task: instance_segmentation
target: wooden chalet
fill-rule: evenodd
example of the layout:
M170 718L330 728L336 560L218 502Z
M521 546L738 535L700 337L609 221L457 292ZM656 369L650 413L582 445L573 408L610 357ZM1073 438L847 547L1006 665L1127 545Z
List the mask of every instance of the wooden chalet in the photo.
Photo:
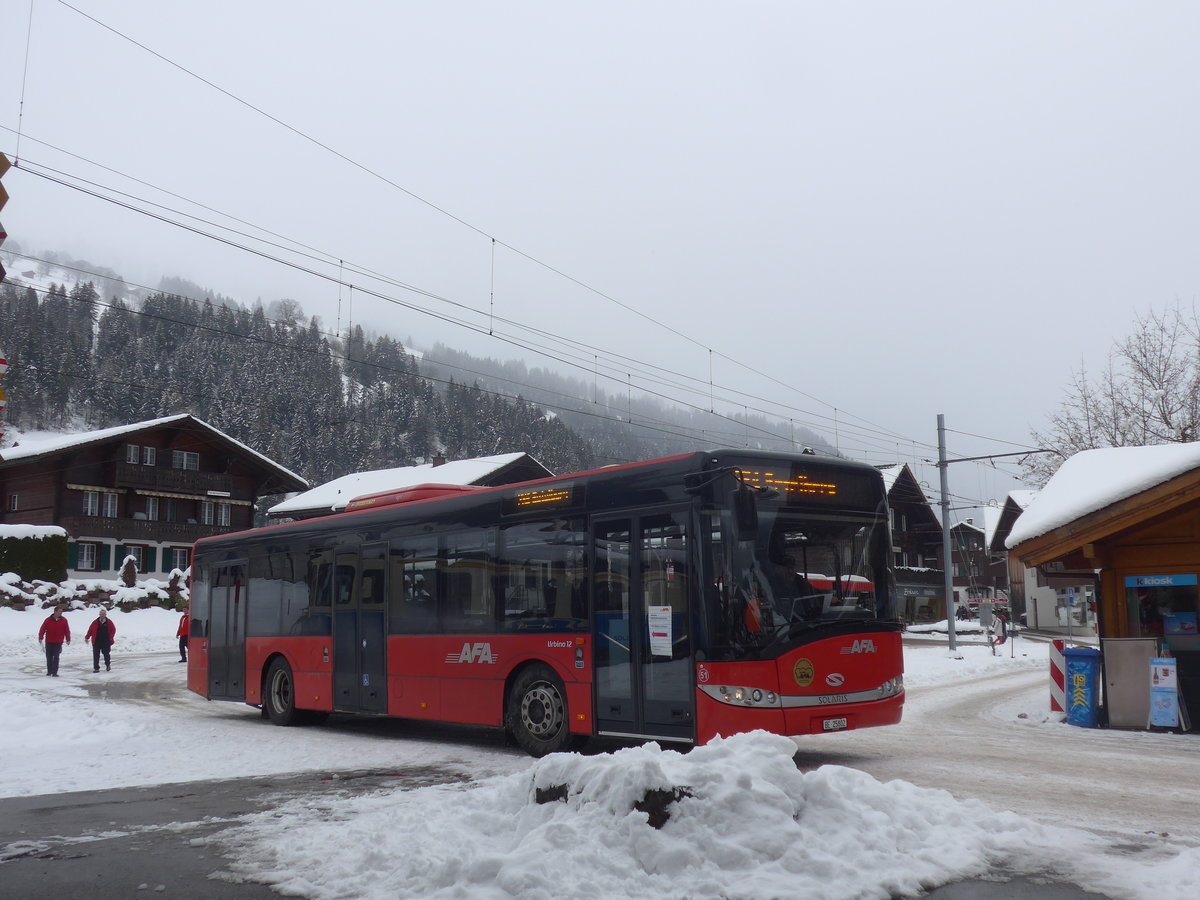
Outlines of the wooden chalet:
M922 487L906 463L878 466L883 476L892 518L893 563L896 582L897 606L900 617L908 623L930 621L945 617L944 578L941 564L942 538L940 522L929 503Z
M68 578L115 578L126 555L136 558L139 571L153 577L188 568L192 544L201 537L247 529L253 526L254 504L260 497L306 489L307 481L194 416L185 414L11 447L0 452L0 524L59 525L68 532Z

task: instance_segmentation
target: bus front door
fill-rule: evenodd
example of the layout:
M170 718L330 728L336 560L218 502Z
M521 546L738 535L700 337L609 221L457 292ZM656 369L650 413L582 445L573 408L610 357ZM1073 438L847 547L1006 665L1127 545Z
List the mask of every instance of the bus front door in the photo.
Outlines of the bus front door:
M687 510L596 520L593 533L595 567L593 574L595 641L595 719L599 734L680 741L694 740L694 684L690 630L690 594L692 587L687 542Z
M210 599L210 623L208 643L208 657L209 699L245 700L245 684L246 564L240 563L221 565L213 569Z
M333 670L334 710L347 712L382 713L386 711L386 631L384 614L386 594L384 579L386 575L385 559L386 545L375 544L353 549L339 548L334 555L333 592Z

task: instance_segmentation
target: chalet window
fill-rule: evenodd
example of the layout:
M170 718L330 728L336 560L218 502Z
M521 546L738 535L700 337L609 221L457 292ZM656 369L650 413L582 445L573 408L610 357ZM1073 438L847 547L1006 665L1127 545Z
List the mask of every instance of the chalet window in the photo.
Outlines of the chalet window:
M209 501L202 501L201 506L201 524L206 525L211 525L215 523L214 504Z
M166 550L166 561L169 569L178 569L185 572L189 564L190 552L188 548L183 548L173 547Z
M140 455L140 445L128 444L126 448L126 462L134 465L138 464Z
M103 493L102 517L116 518L118 514L118 495L113 493Z
M135 561L135 565L139 573L145 573L146 547L141 545L126 545L125 552L126 556L132 556Z
M86 516L97 516L99 513L99 494L95 491L83 491L82 508L82 514Z
M198 471L199 466L199 458L198 453L187 451L172 451L172 466L174 469Z
M19 494L10 494L8 508L11 511L18 511L20 507L19 504Z
M172 498L168 498L166 502L164 521L171 522L176 522L178 513L176 500Z
M146 497L146 518L150 521L157 521L159 518L159 498L155 497Z
M77 569L83 571L98 571L97 558L98 560L97 545L94 543L87 543L81 542L77 544Z
M217 521L218 525L228 527L231 522L231 504L225 503L217 503Z
M145 466L156 466L156 448L151 446L146 446L142 448L142 464Z

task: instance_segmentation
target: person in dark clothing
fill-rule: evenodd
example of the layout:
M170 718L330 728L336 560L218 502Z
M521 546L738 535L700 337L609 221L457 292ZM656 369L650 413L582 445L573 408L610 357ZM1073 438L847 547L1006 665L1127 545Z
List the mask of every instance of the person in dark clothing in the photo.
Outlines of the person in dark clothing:
M187 662L187 650L190 631L190 623L189 612L185 609L177 629L177 635L179 639L179 650L181 658L180 662Z
M92 643L94 672L98 672L100 658L103 654L106 671L111 669L110 656L111 648L115 642L115 624L107 618L107 609L101 608L98 614L98 618L92 622L85 636L85 642Z
M52 614L43 623L38 634L39 643L44 645L47 662L47 676L58 677L59 660L64 642L69 645L71 641L69 622L64 618L62 607L56 607Z

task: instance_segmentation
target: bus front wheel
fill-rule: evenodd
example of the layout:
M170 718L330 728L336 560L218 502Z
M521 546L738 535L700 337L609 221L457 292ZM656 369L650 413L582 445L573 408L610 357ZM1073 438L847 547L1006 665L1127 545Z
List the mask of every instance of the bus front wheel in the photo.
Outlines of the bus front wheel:
M507 714L507 727L519 745L532 756L539 757L565 749L572 744L565 691L559 677L546 666L538 664L528 667L519 674L513 685L509 696Z
M300 717L295 705L295 684L291 667L285 659L277 658L272 663L267 672L263 694L263 701L269 719L276 725L286 726L300 723Z

